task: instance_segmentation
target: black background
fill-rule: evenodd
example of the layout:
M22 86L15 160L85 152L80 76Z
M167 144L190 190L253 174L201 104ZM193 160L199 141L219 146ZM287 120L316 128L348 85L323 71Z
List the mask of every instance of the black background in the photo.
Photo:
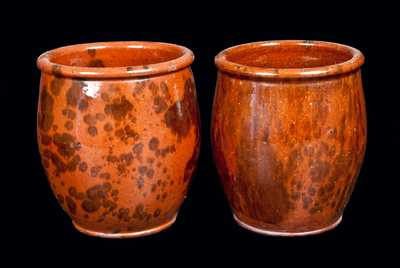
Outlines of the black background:
M47 261L50 256L60 256L59 260L75 260L80 255L93 261L110 259L127 261L129 265L161 263L166 266L181 263L192 265L202 261L214 265L210 257L218 257L223 261L244 259L249 262L261 260L266 266L271 259L314 262L322 264L344 259L376 259L382 262L389 260L397 249L390 244L398 234L398 180L399 120L397 91L398 87L398 49L395 40L397 19L388 6L326 2L311 6L286 4L280 7L244 2L232 2L219 7L201 2L185 2L178 4L152 2L148 6L132 2L128 5L106 2L85 7L64 2L55 2L40 6L8 9L3 9L2 26L2 87L1 91L2 173L2 221L8 227L2 228L7 238L6 252L19 253L18 261L29 255L29 260ZM161 233L143 238L120 240L108 240L85 236L75 230L53 196L41 166L37 148L35 127L40 73L35 66L36 59L41 53L57 47L71 44L115 40L140 40L176 43L190 48L196 57L192 67L195 78L202 122L202 143L198 169L185 202L174 225ZM210 118L216 78L216 69L213 62L214 56L224 48L241 43L277 39L302 39L332 41L356 47L364 53L366 60L362 71L368 118L368 140L366 156L354 193L344 213L343 221L336 229L320 235L300 238L282 238L261 236L242 229L234 221L220 185L211 157L210 132ZM185 256L193 256L189 262L181 260ZM316 262L321 255L323 262Z

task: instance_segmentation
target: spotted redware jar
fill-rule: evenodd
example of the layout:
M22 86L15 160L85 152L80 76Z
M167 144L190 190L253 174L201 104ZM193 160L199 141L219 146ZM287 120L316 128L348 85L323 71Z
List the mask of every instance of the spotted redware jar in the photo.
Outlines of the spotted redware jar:
M226 195L232 209L235 220L243 227L262 234L288 236L315 234L334 228L341 220L343 211L350 197L363 160L366 143L366 116L360 69L364 59L362 54L356 49L343 45L333 43L312 41L272 41L245 44L227 49L216 56L215 61L219 70L213 109L212 128L212 140L215 160Z
M52 189L59 203L72 219L74 225L79 231L91 235L110 238L134 237L156 233L170 226L175 220L179 209L185 197L198 158L200 137L199 128L199 115L194 81L190 66L193 60L193 53L186 48L172 44L147 42L104 42L69 46L56 49L45 53L38 58L38 66L42 72L38 110L38 142L43 165Z

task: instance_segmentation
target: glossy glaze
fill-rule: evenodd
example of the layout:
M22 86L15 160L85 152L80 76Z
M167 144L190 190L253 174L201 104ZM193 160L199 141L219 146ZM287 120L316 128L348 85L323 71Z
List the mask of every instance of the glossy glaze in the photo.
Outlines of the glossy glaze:
M198 108L194 81L190 66L193 60L193 53L185 48L170 44L146 42L105 42L70 46L52 50L39 57L38 66L42 71L38 112L38 142L43 164L52 189L58 201L71 218L77 228L86 234L113 238L132 237L155 233L166 228L172 224L185 197L198 158L200 137Z
M358 50L338 44L312 41L272 41L246 44L225 50L216 56L216 64L219 70L213 109L212 126L212 140L215 160L225 192L236 220L245 228L264 234L279 235L302 235L318 233L332 228L339 223L344 209L350 197L363 160L366 142L366 116L360 69L364 59Z

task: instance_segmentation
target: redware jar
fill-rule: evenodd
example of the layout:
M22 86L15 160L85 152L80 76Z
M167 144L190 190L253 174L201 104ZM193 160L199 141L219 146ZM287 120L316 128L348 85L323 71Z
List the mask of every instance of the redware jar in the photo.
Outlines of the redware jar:
M236 220L240 225L252 231L263 234L289 236L315 234L331 229L341 221L343 211L353 190L364 156L366 141L366 116L360 68L364 60L363 55L356 49L335 43L311 41L270 41L245 44L224 50L216 56L215 61L219 71L213 108L212 129L212 140L215 160L225 192Z
M45 53L38 58L38 66L42 72L38 113L38 142L43 164L51 187L59 203L71 218L76 228L86 234L110 238L135 237L159 232L172 224L185 197L198 158L200 137L199 128L199 115L194 81L190 66L193 60L193 52L183 47L171 44L147 42L106 42L66 46Z

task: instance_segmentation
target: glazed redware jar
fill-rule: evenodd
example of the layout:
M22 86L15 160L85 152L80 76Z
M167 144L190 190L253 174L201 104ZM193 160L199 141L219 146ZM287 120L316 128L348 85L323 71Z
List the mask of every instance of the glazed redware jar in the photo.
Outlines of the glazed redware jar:
M59 203L71 218L75 227L86 234L110 238L133 237L156 233L170 226L175 220L179 209L185 197L199 153L199 115L194 81L190 66L193 60L193 52L183 47L171 44L147 42L104 42L69 46L56 49L43 54L38 58L38 66L42 72L38 110L38 142L43 165L52 189Z
M363 55L356 49L335 43L311 41L270 41L246 44L226 49L216 56L215 61L219 71L213 108L212 129L212 139L215 161L235 219L241 226L260 234L290 236L314 234L334 228L341 220L343 211L350 197L363 160L366 143L366 116L360 68L364 60Z

